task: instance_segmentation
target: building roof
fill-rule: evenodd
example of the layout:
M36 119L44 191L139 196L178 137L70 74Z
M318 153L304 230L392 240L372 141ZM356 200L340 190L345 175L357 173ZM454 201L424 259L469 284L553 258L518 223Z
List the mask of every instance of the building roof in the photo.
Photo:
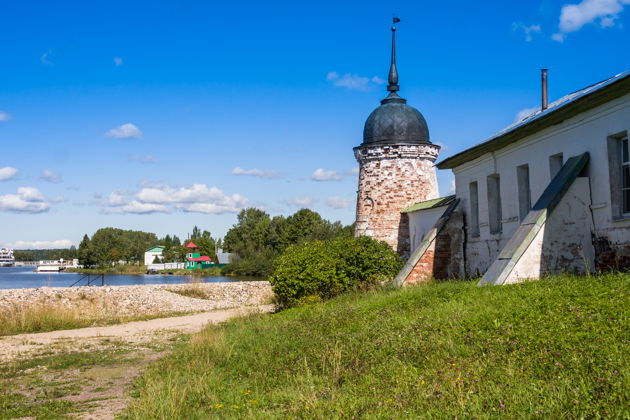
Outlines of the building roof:
M163 246L154 246L144 251L147 252L161 252L166 248Z
M450 195L448 196L439 198L425 201L418 202L402 210L401 209L401 213L406 213L440 207L445 206L451 203L456 197L455 195Z
M499 150L528 136L551 126L558 124L567 119L617 98L630 93L630 70L627 70L608 79L565 96L550 104L546 110L539 110L502 130L475 146L452 156L438 163L437 167L441 169L451 169L488 153Z
M191 242L187 244L186 247L187 248L197 248L197 246L192 242Z
M188 261L211 261L210 257L206 256L199 256L201 257L192 258L188 258Z

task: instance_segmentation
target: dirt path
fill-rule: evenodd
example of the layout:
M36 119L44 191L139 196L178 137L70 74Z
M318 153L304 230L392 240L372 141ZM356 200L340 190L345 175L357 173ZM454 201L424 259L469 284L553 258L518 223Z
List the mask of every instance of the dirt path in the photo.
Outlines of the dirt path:
M11 336L0 339L0 379L0 402L0 406L15 407L12 412L0 413L0 418L35 417L52 412L61 416L88 419L111 419L128 404L128 389L134 378L141 374L148 364L170 352L178 341L186 339L184 335L197 332L210 323L218 323L253 312L269 312L273 310L272 304L213 311L184 316L154 319L104 327L96 327Z
M37 353L43 348L55 344L71 343L84 345L90 342L101 342L105 338L120 341L125 341L134 344L154 339L155 333L161 332L192 333L199 331L208 323L219 323L234 317L254 312L269 312L273 311L273 305L260 305L249 307L220 310L176 317L160 318L144 321L138 321L116 325L100 327L94 327L29 334L23 334L0 338L0 362L6 362L28 354Z

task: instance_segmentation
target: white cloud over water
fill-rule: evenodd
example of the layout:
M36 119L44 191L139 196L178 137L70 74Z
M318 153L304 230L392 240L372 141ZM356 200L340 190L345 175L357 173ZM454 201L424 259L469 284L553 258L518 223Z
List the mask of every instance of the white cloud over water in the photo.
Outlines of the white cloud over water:
M0 195L0 211L25 214L35 214L47 212L50 208L50 204L41 193L38 189L31 187L21 187L17 189L17 194L12 194Z
M114 191L110 194L103 210L107 214L135 214L168 213L178 211L194 213L214 214L235 213L246 207L248 199L239 194L226 195L221 189L203 184L196 184L178 187L161 184L156 184L144 187L134 194L126 194ZM126 195L131 196L128 200Z

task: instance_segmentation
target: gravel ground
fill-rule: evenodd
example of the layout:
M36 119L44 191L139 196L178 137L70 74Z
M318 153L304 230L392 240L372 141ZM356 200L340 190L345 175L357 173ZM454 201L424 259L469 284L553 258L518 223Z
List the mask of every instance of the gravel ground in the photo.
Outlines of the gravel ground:
M93 313L95 306L104 314L115 315L148 315L177 312L195 312L271 303L273 296L270 284L265 281L244 282L169 284L122 286L90 286L66 288L8 289L0 291L0 310L41 305L58 305L63 308ZM205 299L183 296L172 291L193 289L199 294L205 295Z

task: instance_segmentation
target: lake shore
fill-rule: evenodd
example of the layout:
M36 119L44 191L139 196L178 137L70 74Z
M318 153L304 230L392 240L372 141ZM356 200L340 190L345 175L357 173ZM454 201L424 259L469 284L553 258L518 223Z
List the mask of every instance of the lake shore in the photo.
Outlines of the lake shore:
M250 281L244 282L169 284L155 284L123 286L44 287L32 289L0 289L0 311L22 309L26 307L51 306L93 315L96 311L101 317L114 316L153 316L164 313L179 313L204 311L270 303L273 298L271 287L267 281Z

